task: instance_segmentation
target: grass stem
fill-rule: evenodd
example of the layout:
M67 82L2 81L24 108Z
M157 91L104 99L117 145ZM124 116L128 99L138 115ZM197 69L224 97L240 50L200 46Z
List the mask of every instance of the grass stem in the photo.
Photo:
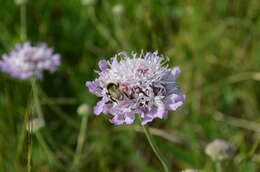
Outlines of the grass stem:
M27 135L27 146L28 144L27 151L27 172L31 172L32 168L32 124L30 123L31 115L31 111L30 111L26 113L25 127L26 126L28 126ZM26 15L26 3L22 3L20 6L20 20L21 24L20 29L21 29L20 33L21 39L24 43L27 39L27 32ZM21 147L20 149L18 145L18 152L19 154ZM21 140L23 137L22 135Z
M38 117L40 119L44 121L43 110L42 112L41 105L39 99L39 90L36 82L36 78L32 78L31 80L30 78L32 88L33 100L33 111ZM50 163L54 163L52 162L56 161L52 154L52 152L49 147L44 138L41 132L39 130L36 134L37 139L39 142L41 146L42 146L46 153Z
M81 157L81 155L83 148L85 140L86 133L87 127L88 118L88 114L86 114L82 116L81 124L79 133L77 141L76 153L75 154L73 162L73 168L78 167Z
M216 167L216 172L222 172L222 166L220 161L216 161L215 163Z
M26 41L27 39L27 28L26 13L26 3L24 3L20 5L20 15L21 29L20 33L22 42L23 41Z
M27 172L31 172L32 168L32 123L30 123L31 113L32 112L27 112L26 118L28 119L26 119L27 123L26 121L27 129Z

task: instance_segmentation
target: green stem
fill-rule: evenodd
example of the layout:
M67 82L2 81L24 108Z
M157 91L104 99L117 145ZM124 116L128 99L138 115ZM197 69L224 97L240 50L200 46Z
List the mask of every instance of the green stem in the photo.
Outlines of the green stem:
M22 154L25 138L26 140L26 134L28 135L27 131L26 129L28 125L27 126L29 119L29 113L31 113L31 110L28 110L28 112L26 112L25 118L23 124L23 125L20 131L21 131L21 133L18 140L17 153L17 157L20 157L21 152ZM29 107L28 109L30 109Z
M39 99L39 96L38 87L36 83L36 79L35 78L31 78L30 80L31 82L33 98L33 110L37 115L39 119L44 121L44 118L43 111L42 111ZM47 143L46 143L42 134L38 131L36 134L37 139L45 151L47 155L47 157L50 163L56 161L54 157L53 156L52 152L49 147Z
M33 102L36 113L41 120L44 120L43 114L39 100L39 96L38 89L36 82L36 80L37 79L33 78L29 81L31 81L32 90L33 94Z
M27 161L27 172L31 172L32 168L32 135L31 130L32 132L32 127L30 122L31 116L31 111L29 111L26 115L25 126L25 128L27 124L28 125L27 136L28 140L28 144ZM27 39L27 32L26 15L26 3L24 3L20 5L20 17L21 27L21 31L20 36L21 34L21 40L25 42ZM18 145L18 154L20 150L19 146ZM24 137L21 137L21 141L23 140L22 138Z
M21 30L21 34L20 32L21 36L21 40L23 41L26 41L27 39L27 30L26 15L26 3L24 3L20 5L20 14Z
M31 172L32 168L32 123L30 123L31 113L31 111L26 113L29 113L26 116L27 119L25 120L27 121L26 124L28 128L27 129L27 139L28 137L27 143L28 141L27 146L28 144L27 150L28 148L27 152L28 150L27 159L27 172Z
M86 133L88 118L88 114L84 114L82 118L81 123L80 129L77 141L76 153L75 154L73 162L73 168L77 167L79 163L81 158L81 154L83 149Z
M142 126L144 130L144 132L150 145L157 157L160 161L163 167L165 172L170 172L170 171L165 159L163 157L156 143L155 142L155 141L149 130L149 127L145 125L142 125Z
M215 163L216 167L216 172L222 172L222 166L220 161L216 161Z

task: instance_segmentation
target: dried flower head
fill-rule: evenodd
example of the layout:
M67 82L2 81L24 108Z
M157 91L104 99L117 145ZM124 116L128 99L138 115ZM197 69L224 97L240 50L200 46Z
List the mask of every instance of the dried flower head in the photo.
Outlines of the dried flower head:
M186 169L184 170L180 171L182 172L199 172L199 170L193 169Z
M232 157L234 155L235 151L234 147L231 144L224 140L220 140L218 139L212 142L207 145L205 151L207 155L211 157L214 161L219 161Z
M90 112L90 108L87 104L84 104L80 105L77 109L77 111L78 115L82 116L88 114Z
M97 1L95 0L81 0L81 4L84 6L92 5Z
M117 125L126 124L132 124L135 119L135 114L141 114L142 122L142 126L156 118L165 119L169 110L175 111L184 104L185 96L179 90L176 80L180 73L180 67L169 68L162 64L168 61L166 57L158 56L157 52L142 54L133 53L129 54L122 52L117 54L109 61L105 60L100 60L99 65L100 71L97 71L100 77L91 82L87 82L86 85L89 88L90 92L102 98L102 100L98 102L94 109L94 113L98 115L103 112L105 114L111 114L114 116L111 122Z
M124 11L125 10L123 5L122 4L118 4L114 6L113 6L112 10L113 14L118 15L122 14Z
M54 72L60 64L60 55L58 54L53 54L53 49L47 47L47 44L43 43L42 43L37 46L33 46L28 42L27 42L23 44L17 44L15 49L8 54L3 54L3 58L0 62L0 70L4 72L8 73L13 77L19 78L24 80L29 78L32 77L36 77L37 79L41 79L43 75L43 71L47 71Z
M26 129L28 129L26 130L32 133L35 133L39 130L45 126L45 121L39 118L34 118L32 119L31 119L27 125Z
M26 4L27 2L27 0L14 0L15 4L20 5Z

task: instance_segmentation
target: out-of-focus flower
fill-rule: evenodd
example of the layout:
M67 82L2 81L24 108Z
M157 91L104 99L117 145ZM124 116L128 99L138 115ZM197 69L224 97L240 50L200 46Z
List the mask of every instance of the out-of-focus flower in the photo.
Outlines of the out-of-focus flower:
M39 118L35 118L28 121L30 122L27 124L27 129L26 127L27 131L28 131L32 133L38 132L37 131L45 126L45 124L44 120L43 120Z
M82 116L88 114L90 112L90 108L87 104L84 104L80 105L77 109L77 111L78 115Z
M172 110L175 111L184 104L185 99L185 95L180 92L176 80L180 73L180 67L168 68L168 65L162 65L169 59L162 56L158 56L157 52L149 52L145 54L143 53L140 54L134 53L129 54L122 52L117 54L109 61L105 60L100 60L99 65L100 71L97 71L99 78L90 82L86 82L86 86L89 88L90 92L102 98L102 100L98 102L94 109L94 113L98 115L103 112L105 114L111 114L114 116L111 122L116 125L127 124L132 124L135 119L135 114L140 114L142 119L142 126L156 118L164 119L167 117L168 111Z
M184 170L180 171L182 172L199 172L199 170L193 169L186 169Z
M205 153L212 158L212 160L216 161L220 161L231 157L234 155L235 151L234 147L231 144L224 140L223 140L218 139L210 143L206 146Z
M4 72L8 73L13 77L19 78L24 80L29 78L32 77L36 77L37 79L41 79L43 75L43 71L47 71L54 72L60 64L60 55L58 54L53 54L53 49L47 47L47 44L43 43L40 44L36 46L32 46L29 42L27 42L23 44L17 44L15 49L8 54L4 54L2 60L0 60L0 70Z
M114 6L113 5L112 11L115 15L119 15L123 13L124 11L124 6L122 4L118 4Z
M91 5L95 3L96 0L81 0L81 4L83 5L87 5L85 6L90 5Z
M15 2L15 4L20 5L27 3L28 0L14 0Z

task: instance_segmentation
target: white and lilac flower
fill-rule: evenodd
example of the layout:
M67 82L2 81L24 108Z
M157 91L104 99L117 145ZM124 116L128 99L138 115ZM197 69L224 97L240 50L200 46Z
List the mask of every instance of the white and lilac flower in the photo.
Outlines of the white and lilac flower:
M185 95L180 92L176 80L180 73L180 67L169 68L165 65L163 65L168 59L162 56L158 56L157 52L142 54L144 53L139 54L135 53L129 54L122 52L117 54L109 61L105 60L100 60L99 65L100 71L97 71L100 77L93 81L86 82L86 86L88 87L90 92L102 98L94 108L94 112L97 116L102 113L107 114L111 114L114 116L111 122L117 125L126 124L132 124L135 119L135 115L139 113L142 119L142 126L156 118L165 119L167 116L168 111L175 111L184 104L185 99ZM109 87L113 88L111 93Z
M45 71L54 72L60 64L60 55L58 54L53 54L53 49L47 47L47 44L43 43L40 44L36 46L32 46L29 42L27 42L23 44L17 44L15 49L8 54L4 54L2 60L0 60L0 70L4 72L9 73L12 77L19 78L25 80L31 77L35 77L40 80L43 76L43 71Z
M208 144L207 145L205 149L205 153L215 161L221 161L232 157L235 153L235 149L233 145L227 141L221 139L217 139L212 142Z

